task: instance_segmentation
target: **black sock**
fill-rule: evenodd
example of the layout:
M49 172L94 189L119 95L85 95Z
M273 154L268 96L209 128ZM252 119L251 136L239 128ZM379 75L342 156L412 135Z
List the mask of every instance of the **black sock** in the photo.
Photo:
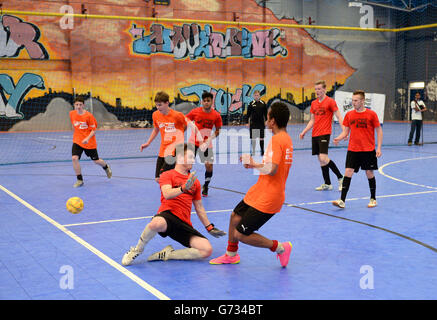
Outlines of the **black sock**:
M330 185L331 183L329 173L329 169L328 165L326 165L321 167L322 173L325 183L325 184Z
M212 172L205 171L205 182L204 184L207 188L209 184L212 176L213 176L213 172L211 171Z
M374 176L373 178L369 179L368 178L370 192L371 194L371 199L376 199L376 180Z
M80 175L77 175L77 180L79 180L83 181L83 177L80 173Z
M335 163L331 160L330 161L328 164L328 166L333 172L337 177L339 179L341 179L343 176L337 167Z
M346 196L348 192L350 186L351 180L351 178L346 176L344 176L343 185L342 183L341 200L344 202L346 200Z
M106 170L108 167L107 163L103 168L103 170Z
M264 140L260 140L261 155L264 155Z

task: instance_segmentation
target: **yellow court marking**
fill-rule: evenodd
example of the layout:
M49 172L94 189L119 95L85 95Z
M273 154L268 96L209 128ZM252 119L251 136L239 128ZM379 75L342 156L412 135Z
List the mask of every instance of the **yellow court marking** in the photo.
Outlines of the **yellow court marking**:
M399 179L391 176L385 173L384 173L383 169L388 166L391 165L404 162L411 161L429 159L437 158L437 156L431 156L427 157L423 157L406 159L390 162L381 166L378 170L380 174L390 179L407 184L422 187L429 189L437 190L437 187L429 186L421 184L414 183Z
M170 300L170 298L128 270L124 267L113 260L97 249L69 230L65 227L49 217L4 187L0 184L0 189L23 205L60 230L96 255L101 259L110 265L143 288L152 294L156 297L161 300Z

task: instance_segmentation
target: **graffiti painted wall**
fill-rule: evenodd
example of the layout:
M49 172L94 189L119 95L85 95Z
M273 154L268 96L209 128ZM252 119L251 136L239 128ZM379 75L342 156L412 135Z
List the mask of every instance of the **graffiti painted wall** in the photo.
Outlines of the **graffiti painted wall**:
M2 9L42 12L83 13L99 15L139 17L176 18L178 22L150 22L138 20L103 19L37 16L23 16L4 14L0 17L0 131L43 130L70 130L69 122L53 120L52 114L63 120L72 104L73 94L86 95L88 105L108 127L118 127L141 120L150 120L154 94L161 90L168 91L175 108L185 112L197 105L203 90L214 94L214 106L226 120L243 119L247 105L252 99L253 92L259 89L265 102L283 99L297 112L305 110L314 96L314 82L320 79L326 80L330 94L340 87L350 90L350 84L359 81L356 77L370 79L381 70L366 68L364 59L361 64L353 63L353 58L342 49L351 45L351 52L359 49L354 34L340 34L333 31L318 32L308 29L232 25L219 23L183 22L188 19L201 19L217 21L246 21L270 23L307 24L328 14L338 25L358 25L361 16L358 10L347 7L347 1L333 1L344 10L351 10L356 21L335 21L335 13L339 8L331 5L320 15L322 0L312 2L321 4L316 9L305 9L314 17L302 15L305 1L283 1L283 7L264 7L260 1L250 0L221 1L217 0L191 1L172 0L169 5L155 5L153 1L131 0L97 0L84 4L43 1L5 1ZM373 41L361 42L361 49ZM380 52L391 53L381 47Z

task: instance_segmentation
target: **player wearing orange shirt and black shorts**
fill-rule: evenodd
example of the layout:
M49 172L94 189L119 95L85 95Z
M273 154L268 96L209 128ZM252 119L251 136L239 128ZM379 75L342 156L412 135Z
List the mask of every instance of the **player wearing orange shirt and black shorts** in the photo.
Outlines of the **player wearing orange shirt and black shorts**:
M346 167L341 195L341 199L334 201L333 205L343 209L345 205L346 196L348 191L353 173L358 172L360 168L366 171L366 175L368 179L370 194L370 201L367 207L372 208L377 205L376 198L376 182L373 170L378 170L377 158L381 156L381 149L383 136L383 132L379 122L377 114L372 110L368 109L364 106L365 98L365 93L360 90L353 92L352 103L354 110L349 111L345 116L343 121L344 129L342 133L334 139L335 145L350 134L348 149L346 160ZM377 147L375 151L375 130L377 135Z
M204 197L208 196L208 187L213 175L213 169L214 155L211 141L219 135L222 124L221 114L212 108L213 96L210 92L204 92L202 95L202 107L199 107L192 110L186 115L186 118L194 122L198 129L202 137L203 141L198 140L195 132L193 132L188 142L195 144L195 154L200 148L200 161L205 164L205 181L202 190L202 194ZM215 131L212 132L213 127L215 127Z
M280 210L285 200L285 187L292 161L293 147L292 141L286 130L290 113L288 108L284 103L276 102L269 109L266 122L267 128L272 130L273 135L267 149L262 163L256 163L250 155L244 155L241 159L245 167L257 169L260 173L257 183L250 188L241 202L236 206L231 215L229 226L227 251L224 255L211 260L209 264L235 264L240 262L240 257L238 253L238 245L240 241L248 245L269 249L277 254L282 266L287 267L292 247L290 242L281 243L276 240L271 240L255 232L260 228Z
M186 129L186 120L184 115L180 112L174 110L169 107L169 97L167 93L163 92L158 92L155 97L155 102L157 109L152 115L153 123L154 128L147 142L140 146L140 151L148 147L158 134L160 133L161 137L161 142L155 170L155 180L158 182L160 174L163 172L174 168L175 166L174 150L176 145L184 142L184 132Z
M336 165L328 156L328 152L330 137L332 130L332 122L334 113L339 121L339 124L342 125L342 117L339 111L335 100L327 96L326 95L326 85L325 81L317 81L315 84L316 99L312 101L310 111L311 117L305 129L299 135L300 139L303 139L306 132L312 128L312 155L317 155L321 167L324 183L315 189L318 191L332 190L332 188L329 171L331 169L337 177L339 184L338 190L341 190L343 177Z
M84 184L79 161L83 152L95 162L98 165L104 169L108 178L111 178L112 172L108 164L104 160L100 159L97 150L97 144L95 134L97 127L97 122L92 114L84 109L84 99L81 97L76 97L74 103L75 110L70 111L70 120L74 129L73 137L72 156L73 167L77 177L77 180L73 187L79 187Z

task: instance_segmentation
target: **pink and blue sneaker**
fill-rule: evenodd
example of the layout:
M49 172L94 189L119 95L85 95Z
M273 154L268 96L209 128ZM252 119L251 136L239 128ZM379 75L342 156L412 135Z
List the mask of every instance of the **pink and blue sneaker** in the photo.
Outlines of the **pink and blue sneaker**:
M214 265L225 264L238 264L240 261L240 257L238 253L234 256L230 256L226 254L223 255L219 257L212 259L209 263Z
M279 259L282 267L285 268L288 264L290 256L292 250L292 246L291 242L284 242L282 244L284 248L285 249L283 253L279 254L277 254L277 259Z

